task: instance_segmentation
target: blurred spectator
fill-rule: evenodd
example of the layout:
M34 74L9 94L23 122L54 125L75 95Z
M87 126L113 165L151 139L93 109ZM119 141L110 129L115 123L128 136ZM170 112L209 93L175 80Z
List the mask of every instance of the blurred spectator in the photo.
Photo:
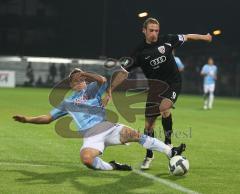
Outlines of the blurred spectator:
M54 63L53 62L50 66L49 71L49 75L48 79L53 85L55 82L55 78L57 74L57 69Z
M39 76L36 82L36 86L41 87L43 86L43 83L42 78L43 77Z
M202 67L201 74L204 78L203 84L204 94L204 104L203 108L206 110L207 109L212 109L213 104L214 100L215 83L217 79L217 67L218 66L214 65L214 61L213 58L209 57L207 63Z
M32 62L29 62L26 70L26 76L28 80L28 81L25 82L25 85L30 86L32 86L34 83L34 74L33 69L31 63Z
M67 71L66 66L62 63L59 68L60 78L62 81L66 76L67 72L65 71Z

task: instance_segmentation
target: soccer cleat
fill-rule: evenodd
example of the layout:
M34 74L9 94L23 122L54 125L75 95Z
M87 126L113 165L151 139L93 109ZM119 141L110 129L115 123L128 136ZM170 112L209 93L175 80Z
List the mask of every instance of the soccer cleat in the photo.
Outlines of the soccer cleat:
M145 157L143 162L141 166L142 171L143 170L145 170L149 169L150 165L154 158L154 155L152 158L148 157Z
M181 145L177 147L173 147L171 150L171 157L169 158L171 158L177 155L181 155L182 152L185 151L186 147L186 145L182 143Z
M132 169L133 168L129 165L125 164L121 164L114 161L111 161L109 162L111 166L112 166L114 170L127 171L131 171Z

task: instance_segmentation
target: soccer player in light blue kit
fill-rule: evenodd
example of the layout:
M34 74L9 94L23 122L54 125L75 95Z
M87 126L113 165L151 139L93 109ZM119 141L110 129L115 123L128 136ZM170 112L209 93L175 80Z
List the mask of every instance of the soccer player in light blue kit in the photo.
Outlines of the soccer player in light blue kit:
M107 90L107 85L106 78L97 74L86 72L79 69L75 69L70 73L69 78L70 86L73 91L73 94L63 100L58 107L53 109L49 114L33 117L18 115L12 116L15 120L23 123L46 124L50 123L55 120L68 114L73 118L77 125L79 132L83 137L83 144L80 150L80 157L83 163L89 168L103 170L132 170L131 166L125 164L121 164L114 161L108 162L103 161L100 157L106 147L112 145L120 145L129 142L137 142L147 149L155 150L164 153L169 158L170 158L176 155L180 155L185 149L185 144L182 144L178 147L171 147L158 139L147 136L129 127L120 124L112 123L106 120L105 110L103 103L105 104L107 101L101 99L102 95ZM127 72L122 69L112 82L107 91L108 93L107 98L118 83L119 85L122 80L127 78ZM87 80L92 82L87 83Z
M203 84L204 96L204 104L203 108L206 110L207 109L212 109L213 105L214 99L215 83L217 79L217 68L214 64L213 58L209 57L211 58L208 58L208 63L203 66L201 71L201 75L204 76Z
M184 71L184 65L180 59L179 57L175 56L174 57L175 60L179 71L182 72Z
M180 58L175 55L175 50L173 50L173 54L176 64L178 68L179 72L183 72L184 70L184 65L181 60Z

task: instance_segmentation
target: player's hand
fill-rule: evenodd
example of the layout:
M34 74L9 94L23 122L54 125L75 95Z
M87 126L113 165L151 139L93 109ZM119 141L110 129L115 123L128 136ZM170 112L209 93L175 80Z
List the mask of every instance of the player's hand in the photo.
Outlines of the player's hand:
M83 73L83 71L79 68L74 68L69 74L69 78L73 73L80 72L78 73Z
M209 33L205 35L205 38L207 42L212 42L212 35Z
M105 107L106 107L109 102L110 101L112 97L111 90L110 90L108 91L107 91L103 99L102 100L102 106Z
M211 71L210 71L208 75L212 77L215 77L215 73Z
M13 118L14 120L19 122L26 123L27 121L26 117L21 115L17 115L13 116Z

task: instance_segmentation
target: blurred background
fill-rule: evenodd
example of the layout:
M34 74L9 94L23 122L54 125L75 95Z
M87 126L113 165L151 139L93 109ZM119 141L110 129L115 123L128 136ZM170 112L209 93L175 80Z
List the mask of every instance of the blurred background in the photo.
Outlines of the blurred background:
M119 1L109 0L87 1L71 0L67 1L51 0L0 0L0 87L13 87L17 86L36 87L51 87L66 76L73 67L79 67L89 71L95 71L109 77L111 72L103 67L104 61L108 58L118 59L124 56L128 56L143 38L142 29L142 24L146 17L155 17L161 22L160 34L210 33L214 35L212 44L202 43L187 43L175 52L186 67L182 73L183 81L183 92L190 94L202 94L202 78L200 74L201 67L206 63L209 56L213 57L215 63L218 67L218 78L216 88L216 95L238 97L240 96L240 47L238 37L240 33L240 28L237 21L240 17L239 8L240 2L231 0L215 1L192 1L188 0L176 1L148 0L123 0ZM142 78L143 76L140 70L136 70L132 78Z

